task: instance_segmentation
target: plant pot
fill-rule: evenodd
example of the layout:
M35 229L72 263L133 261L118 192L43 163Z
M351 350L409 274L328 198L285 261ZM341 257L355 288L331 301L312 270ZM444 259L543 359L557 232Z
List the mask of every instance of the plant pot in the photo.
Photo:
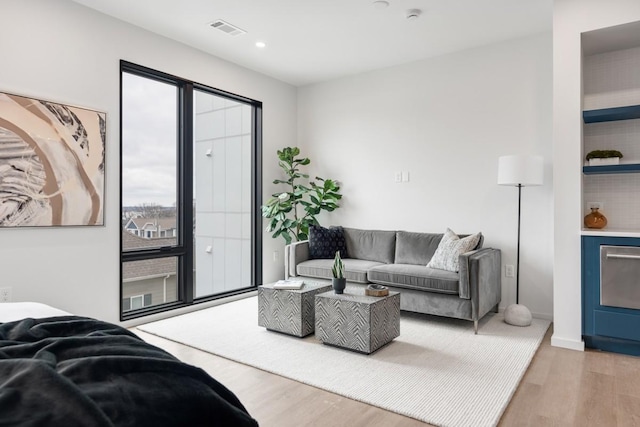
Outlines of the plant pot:
M592 166L612 165L616 165L619 164L620 157L613 157L611 158L595 158L589 159L589 165Z
M332 281L332 285L335 293L338 294L343 294L344 290L346 286L346 278L333 278Z

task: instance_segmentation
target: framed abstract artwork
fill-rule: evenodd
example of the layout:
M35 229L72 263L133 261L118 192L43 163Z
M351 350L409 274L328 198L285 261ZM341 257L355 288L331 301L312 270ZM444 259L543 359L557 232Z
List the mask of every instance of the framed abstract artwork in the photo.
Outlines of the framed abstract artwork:
M67 226L104 226L104 202L106 114L92 110L0 92L0 227Z

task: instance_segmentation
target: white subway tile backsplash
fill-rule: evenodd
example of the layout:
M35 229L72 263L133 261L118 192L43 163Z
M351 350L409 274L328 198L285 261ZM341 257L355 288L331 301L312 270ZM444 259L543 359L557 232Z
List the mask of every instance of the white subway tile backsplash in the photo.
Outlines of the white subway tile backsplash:
M607 228L624 229L640 229L640 174L606 174L602 175L587 175L584 179L584 190L583 199L584 203L583 212L584 216L591 211L587 205L588 202L603 202L604 208L600 211L607 217L608 223Z
M614 51L585 57L583 63L583 106L585 110L617 107L640 104L640 47ZM587 175L583 176L583 215L590 213L588 202L601 202L605 205L601 211L607 217L609 229L623 229L640 230L640 174L629 173L621 174ZM623 155L621 163L640 163L640 119L587 124L583 125L583 162L588 151L601 149L618 149Z
M638 70L640 66L640 46L632 49L627 49L593 55L585 57L583 63L584 95L583 108L588 110L640 104L640 74Z

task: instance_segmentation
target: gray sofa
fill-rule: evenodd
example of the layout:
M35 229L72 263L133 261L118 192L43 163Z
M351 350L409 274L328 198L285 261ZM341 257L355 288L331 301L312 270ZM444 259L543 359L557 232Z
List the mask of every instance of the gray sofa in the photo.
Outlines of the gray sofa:
M459 272L435 269L426 267L438 247L443 234L421 233L400 231L364 230L349 228L343 228L348 257L344 259L347 282L364 286L369 283L381 284L401 293L401 310L457 318L473 321L476 334L478 329L478 320L492 310L497 311L501 298L501 253L498 249L482 248L483 240L482 235L475 250L459 255ZM331 279L333 259L309 259L308 241L294 242L285 248L285 267L287 277L303 277L323 279Z

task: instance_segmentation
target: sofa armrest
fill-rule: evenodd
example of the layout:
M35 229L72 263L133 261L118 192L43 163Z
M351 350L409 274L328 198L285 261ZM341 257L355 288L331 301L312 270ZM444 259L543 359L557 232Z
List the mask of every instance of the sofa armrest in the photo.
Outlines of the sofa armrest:
M472 315L474 320L480 318L501 302L501 250L493 248L484 248L460 255L460 289L459 294L461 298L472 299Z
M296 242L290 244L285 247L285 276L290 277L294 277L297 275L296 268L298 264L309 259L309 251L308 240Z

